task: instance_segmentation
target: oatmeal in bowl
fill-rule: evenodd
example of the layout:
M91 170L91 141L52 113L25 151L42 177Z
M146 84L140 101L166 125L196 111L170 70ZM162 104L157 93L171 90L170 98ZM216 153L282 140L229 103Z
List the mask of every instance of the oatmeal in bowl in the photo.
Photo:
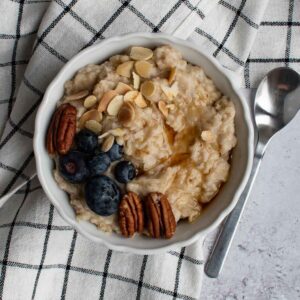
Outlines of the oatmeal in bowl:
M231 152L237 143L235 128L235 104L218 89L212 79L207 76L201 66L194 65L185 60L179 50L168 44L151 48L135 45L99 64L89 64L83 67L69 80L64 83L64 94L58 102L47 131L46 144L48 153L55 162L53 172L55 180L60 188L66 192L77 219L93 223L101 232L114 232L125 237L143 235L153 238L172 238L179 223L185 221L192 223L202 217L203 208L214 199L228 179L231 167Z

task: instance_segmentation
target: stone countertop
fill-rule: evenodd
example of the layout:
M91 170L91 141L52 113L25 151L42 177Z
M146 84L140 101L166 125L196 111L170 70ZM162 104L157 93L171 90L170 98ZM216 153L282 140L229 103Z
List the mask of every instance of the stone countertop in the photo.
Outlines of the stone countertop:
M300 299L300 111L292 122L271 141L266 152L249 199L230 250L222 272L218 279L212 279L204 276L200 300L239 299L255 300L274 299L287 299L291 300ZM216 232L209 234L204 243L204 258L206 259L214 240ZM247 91L246 96L250 98Z

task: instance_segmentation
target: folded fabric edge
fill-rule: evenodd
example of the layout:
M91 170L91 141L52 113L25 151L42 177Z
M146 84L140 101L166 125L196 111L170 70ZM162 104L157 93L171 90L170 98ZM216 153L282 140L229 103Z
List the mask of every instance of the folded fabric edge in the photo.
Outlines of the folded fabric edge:
M19 190L30 181L38 174L34 173L29 179L30 180L25 180L12 190L10 191L6 194L0 198L0 210L2 206Z
M195 29L199 24L198 19L199 21L199 14L202 21L212 9L213 7L217 5L218 1L219 0L200 0L194 7L191 11L189 15L175 28L171 34L175 36L176 37L183 39L188 39Z
M247 47L243 49L243 53L238 57L236 53L232 53L226 44L224 45L223 43L226 38L226 42L234 29L233 23L231 25L227 33L227 37L225 36L221 44L221 42L213 37L213 32L207 31L200 27L202 26L197 26L195 30L195 36L200 35L203 40L198 42L194 39L192 33L191 36L192 36L191 40L200 45L202 44L207 53L214 56L218 49L221 48L222 50L223 57L219 55L217 58L219 61L226 69L236 73L237 74L241 73L246 64L248 58L257 36L260 26L260 24L266 11L269 0L264 0L259 2L259 7L256 7L255 10L257 28L248 36L248 40ZM218 6L225 7L231 11L235 12L236 15L243 19L246 23L250 22L248 18L233 5L225 1L219 1ZM215 18L214 11L211 10L210 17ZM236 17L233 22L236 22L239 19ZM245 6L245 1L240 4ZM251 4L254 5L254 0Z

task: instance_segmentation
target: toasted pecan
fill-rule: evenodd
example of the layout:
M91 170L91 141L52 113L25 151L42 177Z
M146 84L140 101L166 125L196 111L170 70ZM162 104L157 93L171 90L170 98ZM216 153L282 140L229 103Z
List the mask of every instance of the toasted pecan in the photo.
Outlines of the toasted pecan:
M132 237L135 232L142 233L144 226L144 219L142 203L138 195L133 192L129 192L124 195L121 201L119 208L119 224L122 235L126 237Z
M67 153L70 149L73 143L74 138L76 131L76 114L77 112L75 107L69 104L60 105L54 113L48 129L46 141L47 150L49 154L53 155L57 153L62 155Z
M171 207L167 198L164 194L156 192L151 192L153 193L148 194L146 198L146 203L147 225L149 233L151 237L158 238L163 237L169 239L174 235L176 228L176 221Z

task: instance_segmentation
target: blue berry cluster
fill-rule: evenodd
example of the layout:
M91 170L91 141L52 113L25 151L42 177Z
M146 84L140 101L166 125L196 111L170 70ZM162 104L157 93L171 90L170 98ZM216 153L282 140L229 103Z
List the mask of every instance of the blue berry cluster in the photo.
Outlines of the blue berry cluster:
M65 155L59 157L59 171L64 179L72 183L85 183L85 194L86 202L89 208L96 213L102 216L107 216L111 215L117 211L121 197L120 189L114 180L104 174L108 169L113 161L121 160L123 156L123 147L115 143L108 152L101 152L98 146L98 139L96 134L89 130L83 128L75 137L76 150L72 150ZM133 164L129 161L124 160L117 163L114 168L115 179L121 183L127 183L136 177L136 170Z

